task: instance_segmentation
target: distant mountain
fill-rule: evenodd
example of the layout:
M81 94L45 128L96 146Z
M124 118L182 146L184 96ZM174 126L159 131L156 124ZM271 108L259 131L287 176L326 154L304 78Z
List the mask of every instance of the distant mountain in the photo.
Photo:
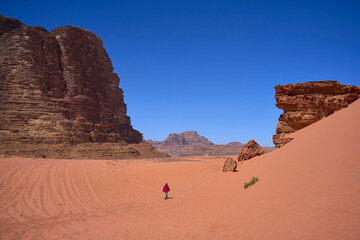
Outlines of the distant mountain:
M206 138L204 137L199 135L196 131L187 131L179 134L175 133L170 134L163 142L160 142L161 145L169 146L180 145L215 145Z
M201 136L195 131L188 131L177 134L175 133L170 134L164 141L146 140L159 151L170 155L174 157L181 156L202 156L206 155L211 156L236 155L240 153L242 149L245 145L239 142L232 142L228 144L224 145L216 145L203 136Z

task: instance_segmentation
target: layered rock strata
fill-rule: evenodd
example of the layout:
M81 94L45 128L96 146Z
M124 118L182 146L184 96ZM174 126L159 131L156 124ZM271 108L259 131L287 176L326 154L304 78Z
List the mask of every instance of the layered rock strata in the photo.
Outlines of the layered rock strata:
M113 142L138 143L142 141L142 135L131 126L130 118L126 115L127 109L123 99L123 91L119 87L119 77L113 71L112 63L107 53L103 47L102 40L92 32L76 27L69 26L57 28L50 32L41 27L29 27L17 20L0 15L0 140L1 144L22 143L43 143L47 144L66 143L72 144L98 142Z
M275 86L276 93L275 96L277 102L276 106L285 111L281 115L276 130L276 135L273 136L273 141L276 147L279 148L292 140L292 138L286 135L292 133L312 124L321 119L328 116L341 109L346 107L360 97L360 87L349 85L343 85L336 81L320 81L316 82L309 82L294 84Z

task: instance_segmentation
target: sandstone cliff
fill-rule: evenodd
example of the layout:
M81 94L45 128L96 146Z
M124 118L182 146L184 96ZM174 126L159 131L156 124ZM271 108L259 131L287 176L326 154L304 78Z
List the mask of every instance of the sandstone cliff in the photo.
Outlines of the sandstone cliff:
M351 103L360 97L360 87L344 85L336 81L319 81L317 82L309 82L294 84L275 86L276 93L275 96L277 102L276 106L285 111L281 115L276 130L276 135L273 136L273 142L277 148L282 146L292 140L287 134L297 131L341 109L346 107Z
M66 143L72 145L82 143L118 142L125 143L140 143L142 139L142 134L132 128L130 119L127 115L127 109L123 99L123 91L119 87L119 77L113 71L112 63L99 37L89 31L76 27L69 26L56 28L50 32L41 27L29 27L17 20L0 15L0 144L34 143L41 144L53 144Z

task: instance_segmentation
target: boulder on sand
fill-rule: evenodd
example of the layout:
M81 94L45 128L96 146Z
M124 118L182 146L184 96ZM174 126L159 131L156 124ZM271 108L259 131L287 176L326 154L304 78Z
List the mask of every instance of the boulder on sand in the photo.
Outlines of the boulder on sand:
M263 154L264 153L264 149L255 141L254 140L250 140L246 145L241 152L238 157L238 161L248 160L255 157Z
M237 167L237 163L234 159L229 157L230 158L227 158L224 164L223 168L223 172L229 172L227 171L235 172Z

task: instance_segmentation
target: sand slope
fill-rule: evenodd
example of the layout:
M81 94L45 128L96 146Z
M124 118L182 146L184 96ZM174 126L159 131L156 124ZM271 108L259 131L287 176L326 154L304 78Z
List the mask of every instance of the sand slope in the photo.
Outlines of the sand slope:
M205 157L182 158L183 161L160 162L156 160L123 160L117 161L101 160L61 160L6 158L0 159L0 239L360 239L360 100L346 108L294 134L295 139L282 148L241 164L238 173L226 173L220 172L225 158ZM250 180L253 175L261 180L249 189L243 190L243 182ZM163 201L162 187L165 182L169 183L171 190L169 200Z

